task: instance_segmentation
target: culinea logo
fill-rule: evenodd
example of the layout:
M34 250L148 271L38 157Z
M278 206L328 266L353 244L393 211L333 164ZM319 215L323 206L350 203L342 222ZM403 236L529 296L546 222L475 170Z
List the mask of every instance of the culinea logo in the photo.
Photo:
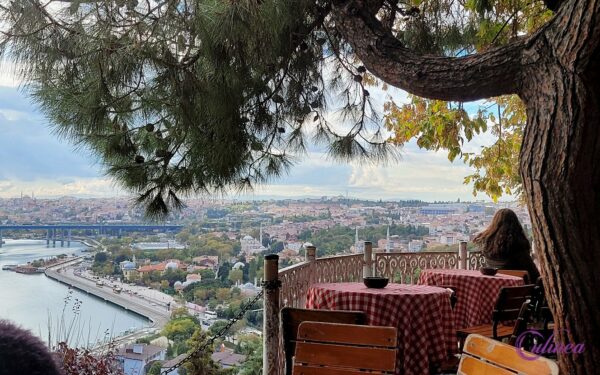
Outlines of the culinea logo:
M545 354L580 354L584 352L586 346L582 343L569 343L565 344L556 342L554 333L548 337L546 341L543 343L544 337L538 330L527 330L518 336L515 345L517 353L522 359L533 361ZM527 352L522 349L524 340L528 338L535 338L535 337L539 338L538 342L534 344L530 352ZM563 331L568 332L568 329Z

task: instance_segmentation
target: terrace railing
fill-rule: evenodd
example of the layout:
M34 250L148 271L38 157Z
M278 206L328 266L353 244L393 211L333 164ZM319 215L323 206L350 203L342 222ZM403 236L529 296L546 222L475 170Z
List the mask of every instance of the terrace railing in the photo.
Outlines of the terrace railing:
M417 283L420 271L427 268L462 269L477 269L484 264L484 259L480 252L467 252L466 243L462 242L459 252L380 253L376 253L372 255L355 254L316 258L316 247L307 247L305 261L279 270L277 276L280 283L277 300L265 301L265 306L270 305L265 311L265 340L263 368L265 374L273 374L278 375L284 373L283 347L279 333L279 329L273 329L280 326L279 309L285 306L303 308L305 305L307 292L311 285L318 283L356 282L362 280L364 272L386 277L396 283ZM271 257L267 262L271 262L271 268L276 267L277 257ZM273 281L266 277L266 282ZM266 327L274 327L268 331Z

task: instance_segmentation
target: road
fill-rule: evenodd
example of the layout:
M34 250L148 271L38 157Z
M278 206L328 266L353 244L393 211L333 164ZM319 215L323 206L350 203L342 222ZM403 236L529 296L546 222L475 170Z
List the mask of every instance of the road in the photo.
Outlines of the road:
M81 258L71 260L60 265L48 268L45 272L46 276L60 282L110 302L147 318L152 322L150 327L127 335L111 339L110 343L102 344L94 348L93 351L99 352L109 348L109 346L116 346L132 342L139 338L153 333L162 329L170 318L170 311L168 310L165 302L161 303L144 296L144 298L125 292L120 294L114 293L111 287L106 285L102 287L97 286L95 280L76 275L73 267L83 260Z

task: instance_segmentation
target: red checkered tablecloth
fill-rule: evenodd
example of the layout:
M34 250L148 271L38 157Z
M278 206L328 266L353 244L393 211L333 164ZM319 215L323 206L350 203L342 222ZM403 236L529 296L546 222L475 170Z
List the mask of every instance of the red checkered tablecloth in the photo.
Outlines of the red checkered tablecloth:
M439 363L457 350L457 343L453 317L449 299L450 291L436 287L421 285L389 284L385 289L368 289L361 283L332 283L330 284L315 284L308 289L306 308L337 310L355 310L364 311L367 315L369 325L394 327L398 329L398 355L396 374L413 375L428 375L430 364Z
M454 309L455 323L456 328L460 329L477 325L488 324L492 322L492 312L498 295L501 288L507 286L516 286L523 285L523 279L518 277L498 274L494 276L487 276L483 275L477 270L439 269L425 269L421 271L418 284L436 286L434 285L454 286L456 290L457 302Z

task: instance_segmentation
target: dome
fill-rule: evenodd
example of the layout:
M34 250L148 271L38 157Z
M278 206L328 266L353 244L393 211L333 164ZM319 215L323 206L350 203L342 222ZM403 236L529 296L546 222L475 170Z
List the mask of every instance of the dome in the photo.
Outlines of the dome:
M253 240L254 238L248 235L244 236L243 239L247 241L249 240Z
M127 270L135 270L136 268L136 267L135 263L131 262L124 262L122 268L122 269Z
M305 248L309 246L313 246L313 244L309 242L305 242L303 245L304 249Z
M233 265L232 269L236 270L242 268L244 268L245 264L241 262L238 262Z
M182 282L180 281L176 281L174 284L174 288L179 289L177 288L182 288L183 286Z
M170 261L172 262L167 263L165 267L167 269L178 269L178 264L176 262Z

